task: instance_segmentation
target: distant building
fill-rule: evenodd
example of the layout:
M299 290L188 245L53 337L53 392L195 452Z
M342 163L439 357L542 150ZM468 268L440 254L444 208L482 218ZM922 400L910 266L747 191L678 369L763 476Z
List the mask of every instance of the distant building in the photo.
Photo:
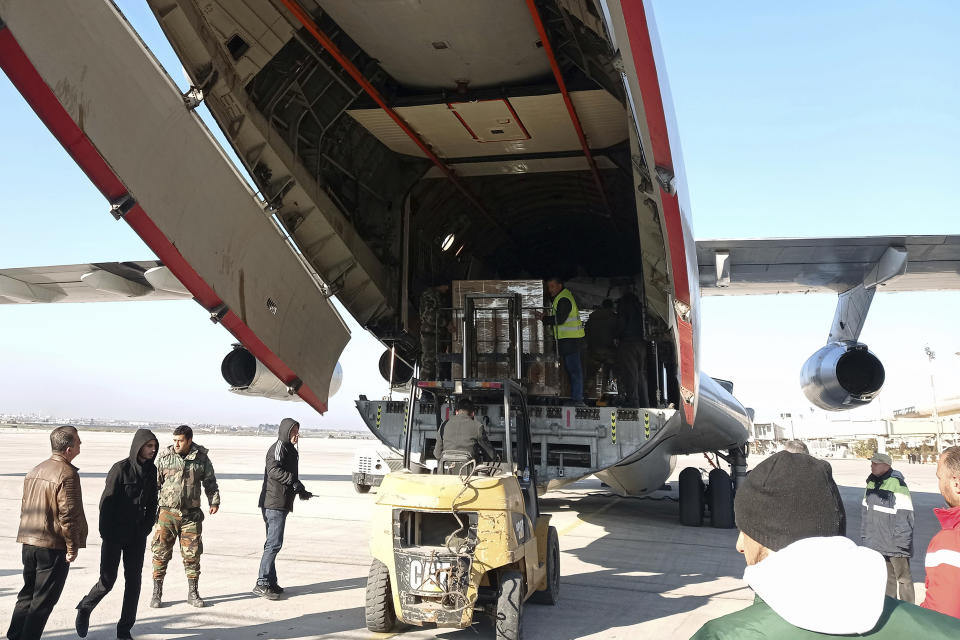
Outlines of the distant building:
M752 435L755 441L763 441L778 442L786 439L786 432L783 426L774 422L768 423L753 423Z

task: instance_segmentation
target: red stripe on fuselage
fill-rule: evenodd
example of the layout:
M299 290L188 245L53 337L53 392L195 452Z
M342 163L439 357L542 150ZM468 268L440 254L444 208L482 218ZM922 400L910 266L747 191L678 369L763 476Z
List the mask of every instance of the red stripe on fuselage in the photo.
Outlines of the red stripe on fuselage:
M672 156L664 108L651 38L642 0L621 2L622 11L638 77L637 78L641 91L652 148L657 165L673 169Z
M654 52L645 10L641 0L621 1L622 12L631 49L653 153L653 161L649 163L652 172L658 165L675 173L671 149L666 116ZM690 291L682 215L677 194L671 195L661 189L660 193L673 273L675 298L691 307ZM678 319L677 325L678 331L681 384L690 391L694 391L696 369L692 325ZM690 425L693 421L693 406L681 400L686 418Z
M15 39L9 28L0 28L0 66L40 119L96 187L111 202L129 193L125 186L74 121L42 78ZM197 273L141 207L137 203L123 218L128 224L191 293L204 308L212 309L223 303L216 293ZM251 353L284 383L289 384L297 379L296 374L256 336L254 332L233 313L228 311L221 322ZM328 407L304 384L297 395L322 414Z

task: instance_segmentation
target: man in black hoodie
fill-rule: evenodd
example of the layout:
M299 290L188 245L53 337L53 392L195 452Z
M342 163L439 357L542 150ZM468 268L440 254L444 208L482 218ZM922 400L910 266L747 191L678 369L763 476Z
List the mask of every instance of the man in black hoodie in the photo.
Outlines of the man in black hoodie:
M156 518L158 501L157 471L154 462L158 449L158 440L152 432L146 429L138 429L134 435L128 457L115 463L107 475L99 507L99 529L102 540L99 581L80 602L77 607L76 630L81 639L87 635L91 612L112 588L117 578L122 555L125 583L122 610L117 626L117 638L128 640L135 621L140 589L146 542Z
M295 493L302 500L308 500L312 495L299 480L298 473L299 454L296 445L299 439L299 423L291 418L286 418L281 421L277 440L266 452L264 477L258 506L261 508L266 528L266 538L257 581L252 593L270 600L276 600L283 591L277 582L275 559L282 547L286 517L293 507Z

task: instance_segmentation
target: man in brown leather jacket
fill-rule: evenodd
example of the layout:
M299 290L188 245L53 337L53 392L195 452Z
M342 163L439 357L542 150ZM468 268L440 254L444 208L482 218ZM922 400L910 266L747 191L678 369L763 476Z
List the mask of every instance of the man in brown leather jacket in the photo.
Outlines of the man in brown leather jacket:
M48 618L63 589L70 564L77 558L78 550L85 547L88 528L83 509L78 469L70 463L80 452L81 441L75 426L62 426L53 430L50 435L52 455L25 476L22 508L17 542L23 544L22 554L24 586L18 594L7 636L8 640L34 640L40 638Z

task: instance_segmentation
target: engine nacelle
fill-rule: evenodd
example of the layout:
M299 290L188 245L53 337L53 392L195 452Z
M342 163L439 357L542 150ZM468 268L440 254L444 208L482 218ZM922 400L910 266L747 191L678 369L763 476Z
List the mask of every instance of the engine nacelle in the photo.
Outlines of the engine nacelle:
M867 346L859 342L847 341L827 344L812 355L803 366L800 380L802 390L811 403L823 409L833 411L843 411L868 404L879 394L885 379L884 367L878 358L868 350Z
M399 354L392 356L391 350L387 349L381 356L378 363L378 367L382 377L386 382L391 382L391 360L393 361L392 368L392 382L394 387L401 386L409 382L413 374L413 367Z
M294 393L289 392L286 384L280 380L261 363L246 349L239 345L235 345L233 350L224 357L221 366L221 373L224 379L230 386L230 391L241 395L257 397L264 397L276 400L299 401L300 397ZM341 386L343 375L341 365L337 363L330 382L328 397L333 397Z

